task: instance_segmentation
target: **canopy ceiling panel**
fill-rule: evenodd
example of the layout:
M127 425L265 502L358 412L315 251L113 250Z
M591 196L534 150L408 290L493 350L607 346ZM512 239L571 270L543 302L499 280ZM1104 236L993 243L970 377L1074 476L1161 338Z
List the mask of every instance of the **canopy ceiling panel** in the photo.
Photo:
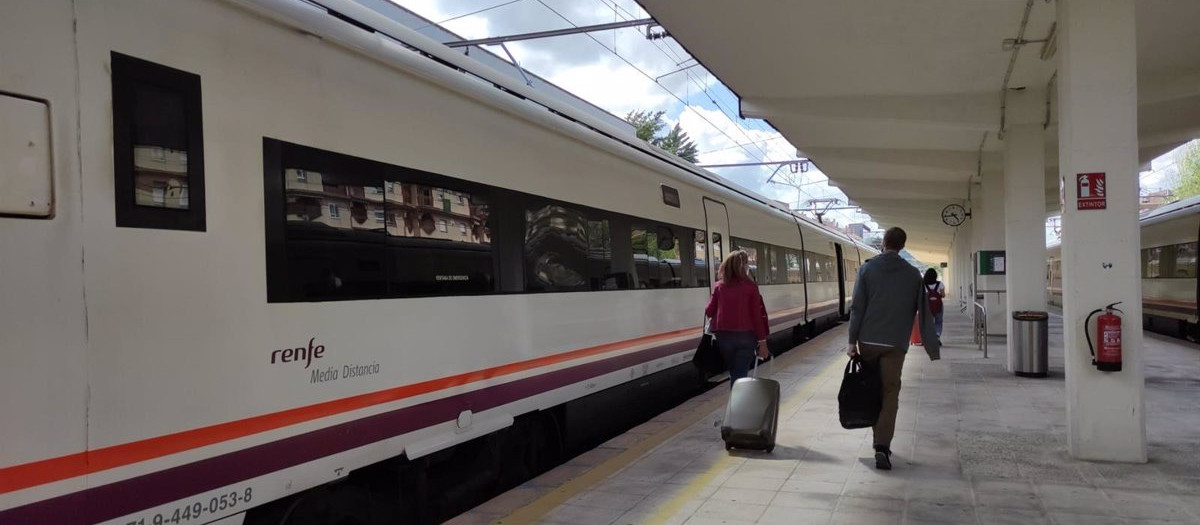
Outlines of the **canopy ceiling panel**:
M1012 54L1002 43L1018 36L1027 7L1029 15L1023 38L1037 41L1051 36L1056 17L1055 2L1018 0L793 0L787 1L641 0L645 9L693 55L740 96L742 116L766 119L882 226L900 225L910 231L910 248L944 259L955 230L941 223L940 213L943 206L968 199L968 191L979 178L1002 173L1001 110L1002 87ZM1139 0L1137 6L1139 61L1139 119L1140 159L1143 163L1200 134L1200 0ZM1054 47L1035 42L1020 47L1008 86L1053 104ZM1052 110L1046 128L1048 174L1046 178L1047 211L1058 208L1058 189L1055 115Z

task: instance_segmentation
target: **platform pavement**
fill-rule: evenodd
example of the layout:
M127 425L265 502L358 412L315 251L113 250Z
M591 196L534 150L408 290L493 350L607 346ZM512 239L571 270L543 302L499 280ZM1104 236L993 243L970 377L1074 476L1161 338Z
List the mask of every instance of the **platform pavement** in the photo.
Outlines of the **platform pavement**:
M874 469L869 430L846 431L836 421L836 394L845 360L844 324L781 356L770 376L782 382L784 398L775 453L725 451L715 426L723 415L725 388L716 388L591 451L449 522L456 525L533 523L575 525L840 523L844 524L1096 524L1200 523L1200 346L1147 333L1146 397L1150 463L1122 464L1079 461L1067 457L1061 318L1051 318L1051 369L1047 379L1016 378L1004 370L1004 338L993 337L988 360L971 343L968 320L956 312L947 313L942 361L930 362L921 348L911 348L905 365L892 472Z

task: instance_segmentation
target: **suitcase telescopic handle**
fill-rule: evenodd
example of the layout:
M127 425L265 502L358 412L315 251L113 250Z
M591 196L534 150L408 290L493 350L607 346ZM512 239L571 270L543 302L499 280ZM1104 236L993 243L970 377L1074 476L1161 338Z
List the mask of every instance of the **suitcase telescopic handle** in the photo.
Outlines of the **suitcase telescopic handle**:
M754 364L751 372L752 377L758 378L757 372L757 368L760 358L755 354L753 358L754 360ZM773 364L770 364L768 374L773 373ZM766 359L760 359L764 361L773 362L773 356Z

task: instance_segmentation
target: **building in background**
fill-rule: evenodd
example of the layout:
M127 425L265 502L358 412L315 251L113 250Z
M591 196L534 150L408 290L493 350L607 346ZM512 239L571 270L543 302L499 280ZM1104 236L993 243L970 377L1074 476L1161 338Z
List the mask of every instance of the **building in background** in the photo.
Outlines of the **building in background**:
M869 232L871 232L871 228L864 223L854 223L848 225L845 229L846 233L860 240L865 240Z
M1161 189L1143 194L1139 196L1139 213L1144 213L1168 204L1177 200L1171 189Z

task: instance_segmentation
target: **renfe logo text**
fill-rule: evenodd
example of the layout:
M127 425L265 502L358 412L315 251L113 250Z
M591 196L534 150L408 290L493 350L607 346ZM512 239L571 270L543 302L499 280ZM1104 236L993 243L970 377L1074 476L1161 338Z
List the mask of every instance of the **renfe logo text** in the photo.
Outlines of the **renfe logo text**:
M326 348L322 345L314 345L315 337L310 339L307 347L288 348L276 350L271 353L271 363L282 362L284 363L305 361L305 369L309 368L313 359L318 359L322 358Z

